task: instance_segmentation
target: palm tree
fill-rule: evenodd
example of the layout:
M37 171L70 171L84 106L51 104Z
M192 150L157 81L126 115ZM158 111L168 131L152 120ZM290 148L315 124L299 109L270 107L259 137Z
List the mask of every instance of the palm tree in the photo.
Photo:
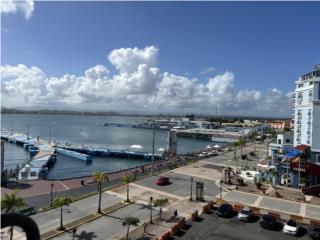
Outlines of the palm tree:
M236 160L236 165L237 163L236 168L236 188L238 188L238 159L236 158L236 154L237 146L239 146L239 142L233 142L232 144L234 147L234 160Z
M246 144L246 140L245 139L241 137L238 141L238 145L240 146L240 153L242 156L242 149L245 144Z
M73 199L71 197L63 196L59 196L55 198L53 202L53 207L60 207L60 227L57 229L61 231L65 229L65 227L63 225L63 206L68 205L73 202Z
M98 184L98 191L99 195L98 206L98 213L102 213L101 208L101 202L102 188L102 184L105 180L108 181L109 181L109 179L107 175L101 172L98 171L93 174L94 179Z
M239 143L237 142L233 142L232 144L234 147L234 160L236 160L236 152L237 148L236 150L237 146L239 146Z
M130 226L137 226L139 224L140 220L138 218L134 217L131 217L129 216L125 218L124 219L122 223L122 226L125 226L123 227L127 226L126 240L130 239L129 238L129 234Z
M159 206L160 210L159 213L159 217L161 221L162 219L162 208L168 201L168 199L166 198L164 199L156 199L154 202L154 206L157 207Z
M17 189L12 192L7 194L7 192L4 197L1 201L1 209L5 209L5 212L8 213L14 213L16 209L17 208L21 208L25 206L26 206L26 204L23 198L17 195L18 191ZM10 240L14 239L13 238L13 226L11 226L10 229Z
M278 196L279 196L279 195L276 182L277 182L277 179L279 175L277 170L274 169L270 171L272 175L272 179L270 181L271 186L273 187L275 191L275 195Z
M129 175L127 175L123 177L122 180L125 184L126 182L127 188L127 195L126 202L130 202L129 197L129 183L133 181L134 179L134 177Z

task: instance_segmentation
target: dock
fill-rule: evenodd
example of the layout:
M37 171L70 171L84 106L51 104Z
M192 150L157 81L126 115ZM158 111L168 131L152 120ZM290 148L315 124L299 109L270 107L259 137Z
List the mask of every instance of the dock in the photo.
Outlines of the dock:
M14 143L21 146L26 149L30 153L29 158L20 169L18 173L18 180L33 180L45 178L48 171L48 168L54 164L56 160L56 156L54 146L50 144L46 141L38 138L31 137L22 133L15 132L15 133L5 130L1 130L1 139Z
M141 152L124 150L104 149L103 148L83 147L79 148L73 147L60 147L60 149L63 149L82 154L91 156L95 156L116 157L127 158L142 159L148 161L152 160L152 154L147 152ZM165 156L162 154L154 154L154 158L157 162L157 160L162 160Z
M52 144L48 141L39 138L31 137L25 134L1 129L1 139L17 144L29 151L30 157L19 170L18 175L18 180L30 180L45 179L49 170L49 168L55 164L57 154L61 154L90 163L93 161L94 156L115 157L123 158L142 159L148 161L152 161L152 154L147 152L139 152L124 150L117 150L105 148L88 147L80 146L75 146L60 144L58 143ZM165 159L163 154L154 154L154 160L157 161Z

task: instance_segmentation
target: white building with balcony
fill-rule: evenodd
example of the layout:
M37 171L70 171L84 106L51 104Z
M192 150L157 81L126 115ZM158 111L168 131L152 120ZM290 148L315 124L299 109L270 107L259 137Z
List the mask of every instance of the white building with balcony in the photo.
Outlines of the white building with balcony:
M303 75L295 82L296 86L295 92L293 98L294 129L294 146L305 144L310 146L312 151L311 158L312 162L320 164L320 64L317 64L314 70L307 74Z

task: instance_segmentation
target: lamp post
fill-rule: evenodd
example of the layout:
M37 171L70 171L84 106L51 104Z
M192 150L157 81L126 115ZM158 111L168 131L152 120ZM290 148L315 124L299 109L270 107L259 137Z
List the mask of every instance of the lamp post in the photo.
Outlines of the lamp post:
M193 177L191 177L190 181L191 179L190 192L190 199L188 200L193 201L192 193L193 187Z
M150 200L150 224L153 224L152 215L152 210L153 198L151 195Z
M51 143L51 139L52 135L51 137L52 133L52 126L49 126L49 146Z
M151 175L155 174L154 173L154 164L155 158L154 153L155 149L154 151L155 145L155 120L154 122L153 128L152 139L152 162Z
M53 188L54 184L52 182L51 184L50 197L50 207L52 207L53 203Z
M222 200L222 182L224 181L220 180L220 200Z
M220 181L220 200L222 200L222 186L223 180L224 168L222 168L222 177Z
M27 138L29 141L29 124L27 124Z
M73 228L72 233L73 231L73 240L75 239L77 228Z

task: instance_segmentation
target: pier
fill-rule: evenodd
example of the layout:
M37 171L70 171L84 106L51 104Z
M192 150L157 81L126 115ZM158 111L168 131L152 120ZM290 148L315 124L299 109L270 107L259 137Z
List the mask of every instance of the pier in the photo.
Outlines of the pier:
M64 149L70 151L75 152L89 156L100 156L113 157L130 158L143 159L148 161L153 159L152 158L152 154L147 152L140 152L124 150L104 149L100 148L84 147L80 148L62 147L59 149ZM163 160L164 156L163 154L154 154L154 158L156 161L161 160Z
M49 170L55 163L57 154L61 154L90 163L93 161L94 156L115 157L133 159L142 159L147 161L151 161L153 156L155 161L164 160L164 154L152 154L147 152L123 150L117 150L104 148L100 148L80 146L74 146L57 143L52 144L48 141L39 138L31 137L25 134L6 130L1 130L1 139L19 145L28 151L30 157L24 162L23 166L19 169L17 179L20 180L30 180L45 179Z
M14 133L10 131L1 130L1 139L14 143L21 146L26 149L30 153L29 157L24 164L19 170L17 178L20 180L34 180L38 179L45 178L48 171L48 168L54 164L56 160L56 155L53 146L48 142L39 138L31 137L22 133Z

